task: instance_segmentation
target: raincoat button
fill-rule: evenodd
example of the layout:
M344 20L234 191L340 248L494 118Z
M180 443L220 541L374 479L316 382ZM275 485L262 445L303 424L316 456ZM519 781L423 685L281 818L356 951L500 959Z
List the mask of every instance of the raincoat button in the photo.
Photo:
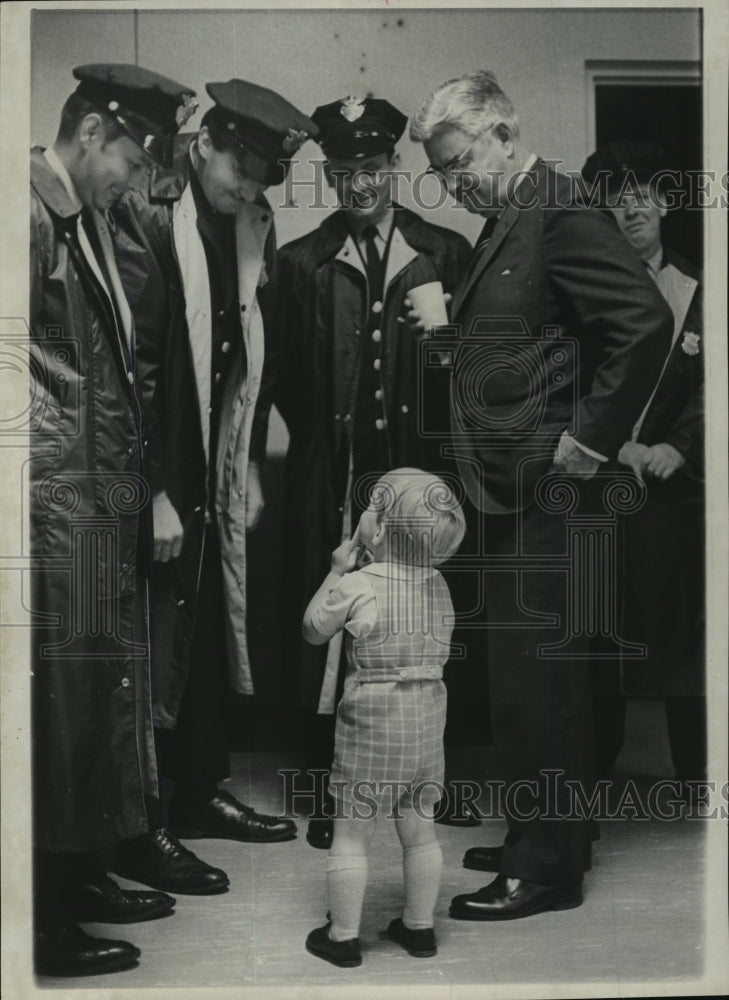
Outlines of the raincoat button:
M373 363L374 370L379 371L381 366L381 362L379 358L376 358Z
M375 422L376 429L381 431L384 429L385 423L383 419L378 418Z
M216 372L214 377L216 383L220 381L221 377L221 373L220 372Z
M372 339L375 343L379 343L381 340L381 335L382 337L381 331L379 329L372 331Z
M128 677L124 677L121 681L121 686L127 689L130 685L130 681Z
M133 372L129 371L127 374L128 381L130 385L134 383L134 376Z
M220 309L217 313L217 317L221 319L224 318L225 313L225 309Z
M202 506L199 505L199 506L194 507L194 512L197 513L201 511L202 510Z
M182 598L176 601L177 606L184 606L185 602L185 600L186 599Z
M221 346L221 350L224 354L229 352L231 346L229 341L224 341Z
M405 404L404 403L401 407L401 412L405 414L409 412L409 407Z
M382 399L382 390L378 388L375 392L375 399L379 401L380 400Z
M372 306L372 312L376 314L380 313L381 312L383 307L381 302L380 301L376 301Z

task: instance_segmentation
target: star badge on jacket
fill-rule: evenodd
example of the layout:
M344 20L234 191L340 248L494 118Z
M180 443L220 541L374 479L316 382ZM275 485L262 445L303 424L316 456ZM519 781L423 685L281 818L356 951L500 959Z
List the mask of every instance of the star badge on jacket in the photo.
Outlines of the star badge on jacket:
M700 339L699 335L693 332L687 331L683 335L681 346L684 353L690 356L696 356L699 352Z

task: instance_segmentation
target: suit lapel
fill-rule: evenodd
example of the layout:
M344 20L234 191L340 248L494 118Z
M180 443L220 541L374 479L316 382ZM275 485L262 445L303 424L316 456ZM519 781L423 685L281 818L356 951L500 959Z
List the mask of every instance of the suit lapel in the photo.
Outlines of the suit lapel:
M467 275L455 293L452 309L453 318L456 319L459 311L470 291L477 283L504 239L517 220L519 211L513 206L507 206L497 223L492 236L486 247L477 255L473 259Z
M521 210L518 205L528 206L533 203L535 194L543 183L548 169L543 161L537 159L535 163L523 177L520 183L518 204L515 198L510 198L497 223L490 241L484 249L473 257L470 269L454 295L451 313L455 321L470 292L480 279L509 232L519 219Z

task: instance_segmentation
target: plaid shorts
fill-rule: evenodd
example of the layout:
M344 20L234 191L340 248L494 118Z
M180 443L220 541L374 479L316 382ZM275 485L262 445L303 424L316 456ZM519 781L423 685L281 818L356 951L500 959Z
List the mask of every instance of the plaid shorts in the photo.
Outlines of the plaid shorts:
M444 777L444 759L443 736L446 718L447 693L443 680L362 683L354 678L348 678L337 712L334 759L330 777L330 790L341 814L350 815L352 807L357 806L360 816L368 811L362 804L362 795L377 802L378 810L391 810L396 802L406 807L428 810L440 799Z

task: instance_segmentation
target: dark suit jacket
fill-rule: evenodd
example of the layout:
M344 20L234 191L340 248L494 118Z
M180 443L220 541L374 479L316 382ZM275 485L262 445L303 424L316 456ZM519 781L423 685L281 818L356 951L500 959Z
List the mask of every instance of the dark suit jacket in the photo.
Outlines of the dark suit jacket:
M474 257L471 268L453 299L453 321L460 326L454 369L452 428L461 471L472 501L490 513L512 512L531 503L532 485L548 469L560 434L566 429L583 445L608 458L615 457L653 391L669 346L673 323L671 312L642 265L631 252L611 215L578 205L568 180L538 160L501 214L487 247Z
M677 254L665 248L663 266L672 269L683 295L676 307L679 311L680 331L666 364L639 432L638 441L650 445L666 442L676 448L686 460L680 474L695 480L703 480L703 422L704 402L703 383L704 379L703 360L704 351L701 288L699 272ZM695 334L698 339L696 347L686 338L688 334Z

